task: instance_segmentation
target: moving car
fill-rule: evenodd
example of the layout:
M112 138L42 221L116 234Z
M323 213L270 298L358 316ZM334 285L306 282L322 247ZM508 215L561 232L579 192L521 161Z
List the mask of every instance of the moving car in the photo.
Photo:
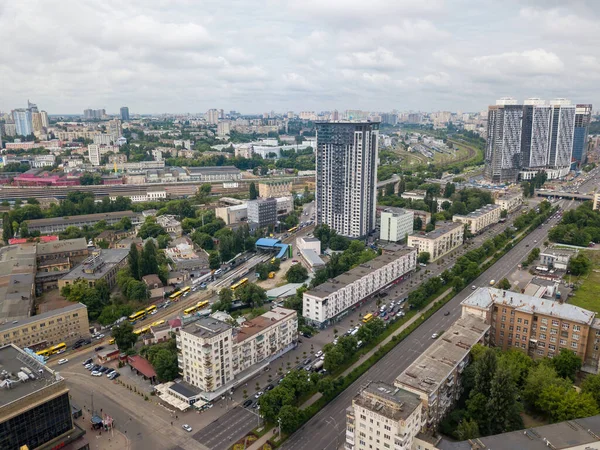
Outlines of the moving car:
M437 339L439 337L438 333L433 333L431 337L433 339Z
M449 316L450 315L450 311L446 311L444 314L444 316Z
M94 351L98 352L99 351L103 350L104 348L104 346L99 346L95 348Z
M477 287L473 285L472 288L472 290L476 290L477 288Z
M61 358L58 362L59 366L60 365L64 364L68 362L68 359L64 358L62 360Z
M192 432L192 428L191 426L187 424L183 424L182 427L185 431L190 432Z

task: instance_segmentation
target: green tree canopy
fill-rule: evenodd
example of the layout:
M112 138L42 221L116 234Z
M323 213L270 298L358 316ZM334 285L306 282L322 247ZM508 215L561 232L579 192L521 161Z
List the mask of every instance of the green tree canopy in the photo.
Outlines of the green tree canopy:
M299 264L292 265L288 270L286 274L286 280L290 283L301 283L305 281L308 277L308 271L303 265L298 263Z
M134 346L137 341L138 337L134 332L133 325L126 321L120 325L112 329L112 336L115 340L117 347L122 351L128 350Z

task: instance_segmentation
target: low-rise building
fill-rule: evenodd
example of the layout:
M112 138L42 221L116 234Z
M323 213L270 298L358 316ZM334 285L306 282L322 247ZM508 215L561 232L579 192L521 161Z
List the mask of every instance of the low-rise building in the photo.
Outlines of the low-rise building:
M241 328L235 329L229 324L210 317L199 318L183 326L177 335L178 363L184 381L200 389L202 398L207 401L219 397L222 393L252 377L262 369L262 363L266 364L294 347L297 336L297 315L295 311L282 308L276 308L258 317L244 323Z
M37 260L38 264L50 260L67 258L72 261L79 261L83 259L88 255L89 251L86 240L85 238L75 238L77 239L72 239L53 241L45 243L39 243L36 245L37 249Z
M167 284L172 285L176 285L185 284L189 281L190 277L188 272L186 271L173 271L169 272L168 277Z
M105 279L110 289L116 284L116 275L118 271L127 264L127 259L129 250L125 249L103 249L94 252L89 257L60 279L58 281L58 287L61 289L67 285L73 284L79 281L85 281L90 287L95 285L98 280Z
M230 225L239 223L247 220L248 216L248 210L247 203L242 203L244 204L222 207L216 208L215 213L216 217L220 218L224 221L226 225Z
M352 269L327 282L315 287L303 294L303 316L313 325L319 327L325 327L344 317L353 306L394 283L405 278L416 268L417 252L414 248L403 248L396 251L383 254L366 263Z
M185 167L190 179L203 182L216 181L242 180L242 174L240 170L233 166L217 166L213 167Z
M464 226L460 223L450 223L446 222L441 224L434 230L428 233L420 232L409 235L407 245L411 247L415 247L419 253L425 252L429 253L431 262L435 261L463 244L464 238Z
M476 344L485 342L490 326L484 322L481 318L472 316L462 316L428 348L403 372L396 378L394 385L419 396L423 403L423 413L420 427L422 431L436 430L438 424L451 409L462 392L461 381L461 374L470 361L470 350Z
M11 343L21 347L27 347L38 350L63 342L69 343L89 336L89 327L87 307L80 303L68 305L69 306L19 320L0 325L0 345L5 345Z
M258 185L259 196L263 198L278 197L287 197L291 196L292 190L292 181L282 180L284 181L269 181L259 182Z
M277 215L286 215L291 213L294 209L294 199L290 196L283 197L279 197L275 198L276 202Z
M427 224L431 223L431 213L422 210L418 210L406 209L405 207L405 210L413 213L415 219L420 217L421 221L421 230L425 230ZM413 230L416 231L420 231L418 230ZM414 223L413 226L414 228Z
M183 231L182 229L181 222L176 219L174 215L163 215L156 217L156 222L168 233L173 237L177 238L181 236Z
M302 256L311 268L321 267L325 265L324 261L320 258L321 252L321 242L318 238L304 236L296 238L296 247Z
M413 232L414 216L414 212L400 208L394 208L390 207L385 209L381 214L380 219L380 239L385 241L396 242L407 239L407 236Z
M472 235L477 235L487 228L499 222L501 217L501 211L502 209L500 205L493 204L489 204L472 212L465 215L461 215L455 214L453 217L453 221L467 226L467 228Z
M150 299L161 299L164 297L165 289L162 282L159 277L155 273L150 275L142 276L142 280L146 285L150 294Z
M134 203L165 200L167 198L167 194L165 189L150 188L142 188L144 189L134 190L127 192L120 191L108 194L111 201L115 201L119 196L122 197L128 198Z
M0 249L0 323L24 319L31 316L34 307L35 291L36 256L36 248L35 244L23 244L21 245L10 245Z
M264 228L270 225L275 225L277 221L277 201L273 198L269 198L265 199L259 199L248 201L248 222L254 224L259 228Z
M583 362L582 370L591 373L598 373L600 354L600 319L596 319L596 313L573 305L561 302L493 288L480 288L469 295L461 304L463 317L476 316L490 326L490 344L500 347L505 350L512 348L523 352L534 358L554 357L563 349L572 350Z
M523 197L522 193L515 193L513 194L508 194L503 196L496 199L495 202L499 207L500 205L501 210L505 210L509 213L513 212L520 207L523 203Z
M568 264L571 258L577 254L577 249L559 248L554 248L550 247L542 251L539 256L541 265L546 266L553 269L567 270Z
M387 449L402 450L411 450L414 439L421 429L423 402L418 395L400 388L381 382L371 382L354 397L351 405L346 411L346 442L345 449L350 450Z
M132 211L121 211L117 212L102 213L74 216L68 216L44 219L25 220L29 232L38 231L42 234L46 234L59 233L65 231L67 227L72 226L79 228L86 226L93 226L100 221L104 221L109 225L113 225L125 218L129 218L134 226L141 224L140 215Z

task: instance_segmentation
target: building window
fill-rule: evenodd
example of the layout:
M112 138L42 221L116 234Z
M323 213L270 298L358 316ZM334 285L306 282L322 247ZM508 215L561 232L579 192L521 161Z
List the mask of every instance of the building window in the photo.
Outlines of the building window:
M520 332L521 330L521 326L517 326L516 328L517 329L515 330Z
M560 339L559 343L561 346L565 346L567 345L567 341L564 339Z
M522 318L518 318L517 321L517 323L522 323Z
M527 319L525 319L524 322L525 325L528 325L529 324L529 320Z
M572 342L571 345L572 348L577 349L578 345L578 343L576 342Z
M557 326L559 325L559 321L555 319L553 319L552 322L552 326Z
M543 319L542 317L541 322L543 325L547 325L548 323L548 319L544 318Z

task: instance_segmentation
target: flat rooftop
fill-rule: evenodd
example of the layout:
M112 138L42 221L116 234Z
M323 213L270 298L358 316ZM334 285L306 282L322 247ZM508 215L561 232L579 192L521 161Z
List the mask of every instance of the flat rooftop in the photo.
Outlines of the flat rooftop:
M37 243L37 255L40 256L61 252L75 251L79 250L83 250L87 249L87 242L85 238L79 238L75 239L71 239L60 241L54 241L46 243Z
M377 270L389 264L405 255L415 252L416 254L416 249L412 248L406 248L392 253L385 253L340 275L334 279L320 285L306 292L309 295L320 298L325 298L337 291L351 284Z
M9 376L0 382L0 409L15 401L23 398L47 387L59 382L63 379L57 376L54 371L45 366L27 353L14 345L10 344L5 346L0 347L0 373L6 372Z
M414 214L413 210L403 209L405 208L393 207L385 207L385 209L381 211L382 215L384 213L390 213L396 216L404 215L409 214Z
M325 265L325 263L318 254L314 250L310 249L305 249L301 250L301 252L304 257L309 263L312 266L318 266Z
M203 317L189 323L182 328L183 331L201 338L208 339L216 336L232 328L229 324L209 317Z
M296 311L290 309L279 307L277 307L251 320L245 321L238 330L234 340L239 343L256 335L273 325L286 319L288 319L297 315Z
M505 291L495 288L487 287L485 288L480 288L470 294L466 299L462 301L461 305L475 307L483 309L489 309L493 303L500 305L508 305L520 311L532 314L553 316L579 323L591 325L596 313L573 305L552 300L535 297L510 291Z
M234 166L211 166L209 167L186 167L187 172L191 175L194 174L207 174L218 173L216 174L225 173L233 173L237 174L242 172Z
M414 236L419 238L432 239L436 239L458 228L462 228L464 225L458 222L444 222L438 227L434 230L430 232L426 233L422 232L414 232L409 236Z
M130 249L102 249L100 253L89 257L61 279L69 280L86 279L97 280L103 277L117 264L121 263L128 255Z
M488 204L480 208L465 215L461 215L455 214L454 217L474 218L472 219L478 218L490 212L501 208L500 205L492 204Z
M353 403L377 413L395 421L406 420L415 410L421 404L421 400L419 396L403 389L378 381L372 382L353 399Z
M569 257L573 256L577 254L577 250L576 249L558 248L552 248L550 247L545 249L539 254L544 255L560 256Z
M472 443L480 443L480 448L498 450L512 450L516 449L525 450L570 449L578 448L591 450L600 448L600 415L572 420L538 427L479 438L469 441L451 442L444 439L438 443L437 448L441 450L472 450Z
M70 305L63 308L55 309L44 313L18 320L17 323L7 322L0 326L0 333L16 328L22 327L24 325L31 323L33 323L49 318L62 315L67 313L81 309L84 310L87 316L87 308L84 304L80 303L75 303Z
M35 283L36 261L36 248L35 244L25 244L21 245L13 245L0 248L0 322L26 318L30 315L34 302L33 290Z
M439 386L468 354L473 346L481 340L490 327L480 319L473 316L466 316L460 318L428 348L403 372L397 377L394 384L398 386L407 387L429 394L437 390Z
M65 225L73 223L90 222L98 222L104 220L118 220L125 217L137 217L138 214L132 211L119 211L117 212L112 212L93 214L73 216L68 216L52 218L42 219L26 220L29 228L59 224L65 224Z

